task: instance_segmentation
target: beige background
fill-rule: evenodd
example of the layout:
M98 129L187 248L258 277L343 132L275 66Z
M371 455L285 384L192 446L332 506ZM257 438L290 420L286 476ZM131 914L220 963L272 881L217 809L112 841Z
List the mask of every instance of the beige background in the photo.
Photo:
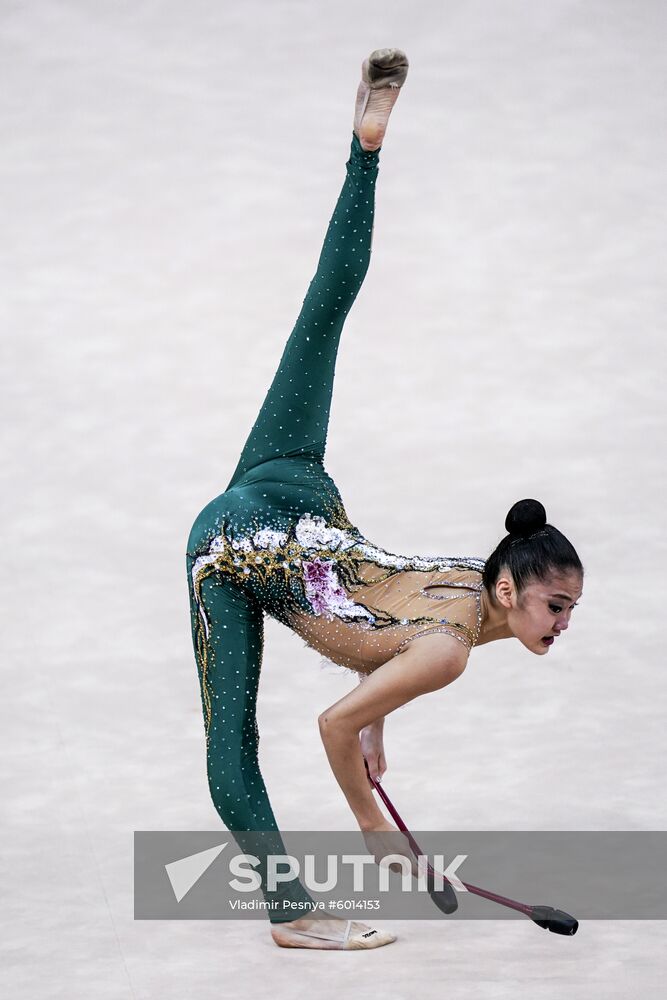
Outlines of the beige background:
M298 996L469 997L624 997L650 991L664 976L664 923L586 923L571 941L546 934L527 922L404 922L396 945L365 956L278 951L264 922L134 922L132 910L132 830L222 828L207 792L201 711L189 630L184 549L192 519L227 483L304 296L343 176L361 59L375 46L400 45L411 57L411 70L382 151L372 267L345 329L338 366L327 461L352 519L370 539L398 553L487 555L501 535L506 509L522 496L536 496L577 547L586 567L585 593L568 633L546 657L537 658L512 641L480 648L455 686L406 706L386 722L387 790L413 829L664 829L665 679L661 617L665 597L663 343L665 303L665 5L657 0L573 0L226 3L37 1L27 6L7 0L0 8L3 376L3 843L3 974L13 997L179 998ZM354 683L349 673L323 665L295 636L269 621L259 709L263 770L282 828L346 828L353 821L319 743L315 716Z

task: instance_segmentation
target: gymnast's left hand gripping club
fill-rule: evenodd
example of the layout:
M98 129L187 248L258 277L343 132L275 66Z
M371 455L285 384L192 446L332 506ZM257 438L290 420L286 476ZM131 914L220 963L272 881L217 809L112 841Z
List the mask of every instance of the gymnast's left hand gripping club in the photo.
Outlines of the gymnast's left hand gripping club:
M578 920L565 912L546 905L531 905L521 903L464 882L462 883L467 891L485 898L504 906L521 912L532 919L537 925L554 933L565 936L573 936L578 930ZM424 854L386 794L378 780L371 777L367 762L364 757L364 762L369 779L383 801L400 830L405 833L412 849L418 855ZM446 914L451 914L459 907L454 888L448 883L443 890L429 890L429 894L437 907ZM426 864L429 881L437 874L430 864ZM446 877L439 874L441 880Z

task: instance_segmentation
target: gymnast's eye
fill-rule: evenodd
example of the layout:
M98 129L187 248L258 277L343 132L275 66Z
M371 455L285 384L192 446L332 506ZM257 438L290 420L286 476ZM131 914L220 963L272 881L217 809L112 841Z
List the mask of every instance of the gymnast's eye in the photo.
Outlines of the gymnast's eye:
M561 612L562 610L562 606L557 605L553 604L549 604L549 608L553 613L557 614Z

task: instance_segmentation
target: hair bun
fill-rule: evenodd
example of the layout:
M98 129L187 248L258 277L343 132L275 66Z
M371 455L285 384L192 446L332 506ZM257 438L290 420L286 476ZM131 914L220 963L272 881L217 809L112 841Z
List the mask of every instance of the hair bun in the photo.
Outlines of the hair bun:
M508 512L505 522L505 527L509 534L520 537L526 536L543 528L547 522L545 507L538 501L534 499L524 499L515 503Z

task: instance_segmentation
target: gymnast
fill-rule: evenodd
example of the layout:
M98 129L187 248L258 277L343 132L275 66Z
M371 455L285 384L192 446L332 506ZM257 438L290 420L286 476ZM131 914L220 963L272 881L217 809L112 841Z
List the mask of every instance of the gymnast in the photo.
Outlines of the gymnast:
M462 674L472 648L513 636L533 653L544 656L567 626L583 585L583 566L570 541L547 520L543 504L531 499L517 501L506 516L506 534L488 558L396 555L372 543L348 520L339 491L323 465L337 352L344 321L362 285L370 259L379 153L391 111L407 75L408 59L399 49L378 49L364 62L356 102L351 146L344 183L328 227L317 268L267 394L227 488L197 515L187 542L187 567L192 633L204 718L209 789L217 812L243 849L243 832L268 831L267 852L286 853L258 764L256 705L262 657L264 613L285 624L322 655L356 673L362 683L319 715L319 728L329 763L362 832L396 832L377 806L363 760L373 777L381 778L386 766L382 738L384 716L421 695L444 688ZM361 922L313 915L313 899L298 880L269 891L264 863L259 867L273 940L278 946L343 950L371 949L396 941L394 934Z

